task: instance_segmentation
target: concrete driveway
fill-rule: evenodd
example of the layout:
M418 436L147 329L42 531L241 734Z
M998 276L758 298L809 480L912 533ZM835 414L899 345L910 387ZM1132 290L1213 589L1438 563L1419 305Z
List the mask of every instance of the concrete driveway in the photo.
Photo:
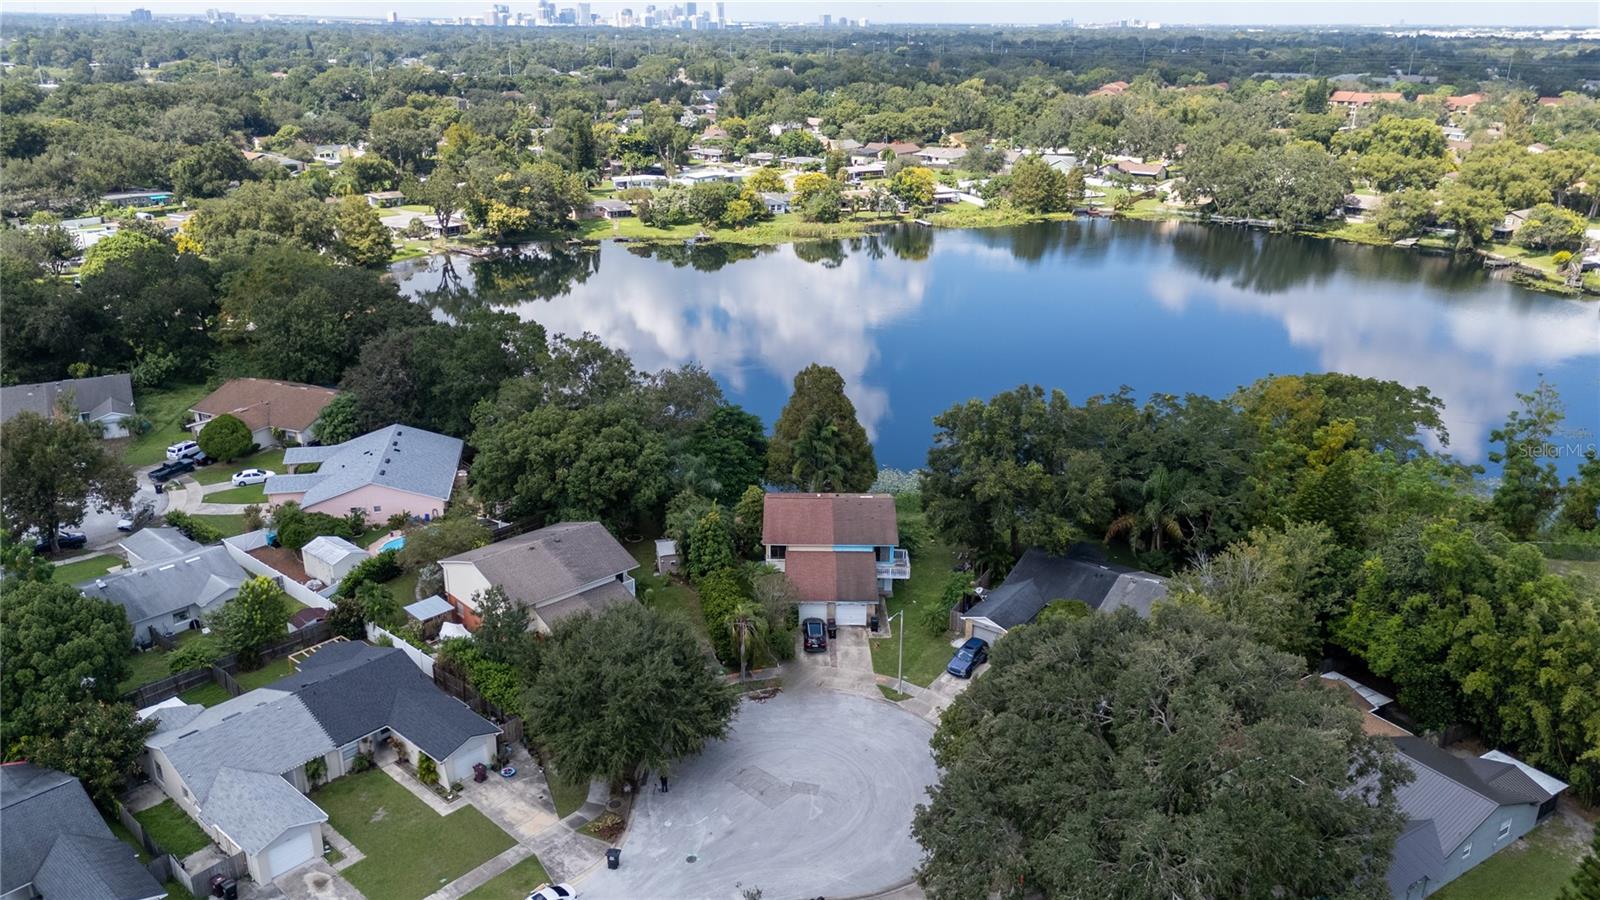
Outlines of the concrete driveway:
M759 887L765 900L851 896L887 890L912 878L922 853L909 831L914 808L938 777L928 745L934 726L882 699L832 691L787 688L769 701L743 703L730 736L693 759L679 763L665 795L651 787L639 798L623 845L620 870L597 869L576 885L585 900L656 898L739 898L742 890Z
M361 900L365 896L342 877L325 861L319 859L295 868L273 880L273 885L289 900Z

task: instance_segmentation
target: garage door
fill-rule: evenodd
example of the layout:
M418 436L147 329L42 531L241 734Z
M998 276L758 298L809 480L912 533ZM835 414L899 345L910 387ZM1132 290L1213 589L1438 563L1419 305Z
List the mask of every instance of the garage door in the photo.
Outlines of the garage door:
M801 622L808 618L817 618L825 621L827 617L827 603L801 603L799 607L798 617Z
M836 621L838 625L864 626L868 624L869 611L876 605L867 603L837 603L836 608Z
M311 829L301 828L281 838L279 842L268 848L261 862L265 876L269 879L274 878L295 867L312 859L315 853Z
M972 636L982 639L989 644L991 648L1001 635L999 631L984 625L974 623L972 630Z

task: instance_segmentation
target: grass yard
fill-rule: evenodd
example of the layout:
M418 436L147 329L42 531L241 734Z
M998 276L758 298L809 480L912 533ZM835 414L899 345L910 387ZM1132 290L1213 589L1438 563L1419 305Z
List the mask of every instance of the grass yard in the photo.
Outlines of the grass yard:
M926 687L944 670L953 652L950 642L955 635L949 633L931 634L921 623L921 610L937 603L955 562L952 549L930 535L924 546L911 558L911 578L898 583L886 604L890 617L904 609L905 617L895 620L893 628L897 631L892 637L870 641L873 667L877 673L893 676L897 674L897 663L902 633L904 642L904 677L910 682ZM898 515L902 524L923 519L919 500L908 497L897 499Z
M752 245L773 245L797 241L841 238L859 236L866 233L868 226L878 223L898 221L899 217L890 215L858 214L837 223L810 223L801 221L797 213L788 213L738 229L718 227L708 228L698 223L693 223L659 228L647 225L635 216L615 220L587 219L579 223L578 236L589 240L599 240L618 237L647 242L654 241L677 242L692 238L703 232L722 243Z
M1586 850L1586 844L1560 816L1554 816L1529 834L1484 861L1433 895L1440 900L1497 900L1514 897L1520 900L1554 900L1570 879Z
M710 639L697 592L686 583L655 573L655 548L653 539L647 538L638 542L626 545L641 567L635 574L638 597L652 608L683 617L709 649Z
M546 779L550 789L551 797L559 817L564 817L579 809L586 800L589 786L587 781L571 782L559 776L553 766L546 766L545 771Z
M897 703L909 699L911 695L903 693L892 688L882 685L878 685L878 688L884 697L889 700Z
M128 674L119 685L119 693L125 693L143 685L168 677L171 673L169 667L169 652L157 647L145 651L131 653ZM190 629L182 631L175 637L180 645L203 636L199 630Z
M222 515L192 515L192 519L206 523L217 529L223 537L235 536L247 532L243 514L224 514Z
M134 835L116 818L102 816L115 837L135 850L137 857L141 863L148 863L149 855Z
M263 504L267 501L262 484L255 484L229 488L224 490L204 494L204 502L230 504Z
M210 392L204 385L183 385L160 390L140 390L135 397L136 411L153 423L150 431L129 441L123 449L123 460L133 467L151 465L165 460L165 447L193 436L181 426L187 421L187 410Z
M283 461L284 450L279 448L262 451L245 458L227 464L219 463L197 469L191 474L194 481L203 485L217 484L229 481L233 475L247 468L260 468L282 474L286 471Z
M212 841L188 815L170 798L158 805L134 814L148 836L168 852L181 859L210 845Z
M270 662L261 668L251 672L240 673L235 676L236 680L245 691L256 689L293 674L295 670L293 664L287 656Z
M175 880L170 880L163 886L167 893L167 900L195 900L192 894L181 884Z
M231 698L225 689L215 682L207 682L199 686L179 694L179 699L188 704L197 704L208 707L218 705Z
M413 570L404 573L400 576L386 583L388 588L398 604L402 608L416 602L415 594L420 572Z
M53 575L56 582L66 584L75 584L95 578L117 566L123 565L125 561L121 557L111 554L103 554L75 560L56 566Z
M465 900L522 900L537 887L551 881L550 877L536 856L530 856L466 895Z
M367 772L339 778L315 791L311 799L328 814L331 826L365 853L365 859L342 871L342 875L368 897L401 900L424 897L512 846L516 842L475 808L465 804L443 819L379 768Z

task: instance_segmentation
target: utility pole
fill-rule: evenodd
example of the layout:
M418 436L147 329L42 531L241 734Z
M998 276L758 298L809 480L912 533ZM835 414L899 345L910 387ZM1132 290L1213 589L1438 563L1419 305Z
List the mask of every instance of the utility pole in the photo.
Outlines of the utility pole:
M900 619L900 628L898 632L899 649L897 663L897 691L903 694L903 655L905 622L904 615L905 610L903 609L888 617L888 622L893 622L896 617Z

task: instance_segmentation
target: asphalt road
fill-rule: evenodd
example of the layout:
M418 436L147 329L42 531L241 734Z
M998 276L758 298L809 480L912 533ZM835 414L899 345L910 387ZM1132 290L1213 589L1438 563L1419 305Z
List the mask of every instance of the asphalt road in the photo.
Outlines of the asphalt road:
M584 900L663 898L722 898L737 900L745 888L760 887L764 900L861 895L887 889L911 878L922 855L909 830L914 808L938 777L928 745L934 726L884 700L820 689L786 690L767 702L744 702L730 737L680 765L664 795L652 784L636 804L618 870L599 868L576 885Z

